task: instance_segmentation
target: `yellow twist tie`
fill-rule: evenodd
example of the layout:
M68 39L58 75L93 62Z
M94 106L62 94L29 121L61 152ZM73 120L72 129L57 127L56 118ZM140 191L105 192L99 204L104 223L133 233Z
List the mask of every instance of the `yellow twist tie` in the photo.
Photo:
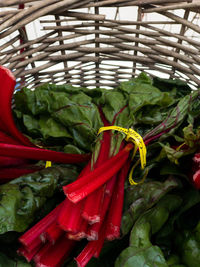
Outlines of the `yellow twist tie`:
M51 167L52 166L52 162L50 161L46 161L45 169L46 168Z
M124 133L126 136L126 141L130 141L134 143L135 146L134 147L133 157L132 158L134 157L136 153L138 148L139 148L140 158L132 168L129 174L129 181L131 185L136 185L141 183L144 182L145 179L147 175L148 171L145 172L144 176L141 180L140 182L135 182L132 177L133 171L137 165L141 162L141 168L144 169L146 165L146 156L147 150L146 152L146 147L142 138L137 132L130 128L128 129L116 126L109 126L105 127L101 127L98 132L98 136L101 132L108 130L115 130Z

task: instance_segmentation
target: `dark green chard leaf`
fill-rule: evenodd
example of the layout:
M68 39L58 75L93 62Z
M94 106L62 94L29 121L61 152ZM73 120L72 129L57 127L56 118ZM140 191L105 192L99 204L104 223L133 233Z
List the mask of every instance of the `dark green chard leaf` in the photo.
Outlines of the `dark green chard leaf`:
M154 106L158 105L159 106L166 107L174 103L174 101L172 97L170 97L168 93L162 92L158 89L152 85L152 81L148 79L144 82L144 80L140 78L145 76L144 75L146 74L142 74L142 75L135 79L129 80L131 81L121 83L120 88L121 90L129 93L129 106L130 110L134 113L145 106Z
M167 220L171 212L177 209L180 205L180 198L174 195L165 195L156 205L156 206L150 209L141 215L134 225L130 237L130 246L121 253L115 263L115 267L127 267L129 266L134 267L155 266L162 267L166 267L168 266L161 250L158 246L153 246L150 240L150 236L158 232Z
M126 188L123 217L121 226L122 238L105 245L99 260L93 259L87 266L113 266L117 255L120 254L115 264L116 267L168 267L198 267L199 250L197 230L192 230L199 217L194 215L199 204L199 195L197 191L192 190L186 178L188 173L188 165L195 151L199 149L199 112L200 108L199 91L191 92L190 87L180 80L152 79L146 74L142 72L138 77L122 83L118 88L108 90L99 88L92 90L85 88L77 88L70 85L44 85L37 88L33 91L25 88L15 95L15 116L22 132L29 136L34 143L43 145L54 150L61 150L67 153L84 153L91 150L95 144L95 153L93 153L93 162L97 159L102 136L97 137L97 133L104 121L102 113L109 123L127 128L132 127L142 135L148 147L147 165L150 170L146 182L141 185ZM57 192L61 184L70 182L67 178L77 175L61 175L56 172L52 175L49 169L49 174L32 176L27 176L0 187L1 192L0 225L0 232L25 230L35 217L36 212ZM117 154L124 135L113 130L109 149L111 155ZM174 244L171 239L174 235L181 244L179 252L173 249ZM177 151L176 147L184 142L190 148ZM134 177L141 177L141 171L139 167L134 170ZM128 245L128 234L132 228L129 247ZM186 223L188 214L190 215L191 223ZM171 178L164 180L172 175L181 180ZM168 192L173 190L173 195L168 195ZM195 253L191 252L194 247Z
M16 179L6 184L0 186L0 234L7 233L5 232L12 231L23 232L31 224L34 219L36 213L44 204L48 198L51 198L62 185L73 181L78 175L77 171L75 167L53 167L51 168L47 168L35 173L26 175Z
M4 254L0 252L0 266L3 267L31 267L32 265L26 262L22 259L16 259L18 258L12 259L11 259Z
M175 242L183 263L190 267L199 267L200 265L200 223L192 230L186 230L180 233L176 236L176 238Z
M175 98L179 98L191 93L191 89L186 82L182 81L183 80L173 79L165 79L157 77L154 77L153 80L153 85L159 89L164 92L169 92L171 96Z
M102 124L97 107L92 102L93 99L80 90L72 90L72 87L58 86L57 91L55 86L47 85L36 88L33 92L26 88L16 93L15 96L16 111L24 113L23 116L23 123L22 128L26 127L26 133L32 137L43 137L44 141L50 137L54 139L56 143L58 138L66 138L63 144L66 145L69 143L74 145L81 149L88 151L91 150L91 146L95 140L98 129L102 126Z
M190 220L187 220L187 216L191 209L200 203L200 192L192 188L188 188L187 192L184 192L183 189L179 191L177 191L177 195L182 201L181 207L177 210L175 214L171 215L167 223L163 228L161 232L157 235L156 239L159 243L159 239L167 238L171 235L175 234L173 233L176 223L176 228L178 227L180 230L186 228L196 225L196 220L198 220L198 216L197 214L197 218L192 218L196 216L190 216Z
M144 183L137 186L130 186L130 187L126 189L125 200L124 206L125 210L123 214L122 220L121 229L123 235L127 234L131 229L136 220L147 210L157 203L161 198L171 190L177 187L178 183L174 179L170 178L163 183L154 181Z

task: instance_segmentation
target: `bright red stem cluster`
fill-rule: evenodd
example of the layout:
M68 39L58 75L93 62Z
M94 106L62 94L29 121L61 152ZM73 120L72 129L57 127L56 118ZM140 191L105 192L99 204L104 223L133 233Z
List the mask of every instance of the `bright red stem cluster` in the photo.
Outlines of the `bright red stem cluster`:
M6 182L23 175L34 172L38 170L38 168L32 168L30 165L30 160L41 160L57 162L62 163L78 163L88 161L91 155L68 154L35 147L35 145L30 142L28 138L23 135L17 128L15 124L13 119L11 106L12 98L16 82L14 77L10 71L4 67L0 65L0 114L3 114L0 118L0 183Z
M90 161L83 170L76 181L68 185L63 187L65 193L67 197L61 204L42 220L21 237L19 241L24 245L19 249L19 253L25 256L28 260L33 259L37 266L42 266L51 267L60 266L66 260L75 244L84 238L88 240L87 244L80 254L75 259L78 266L83 267L89 262L92 257L99 257L102 248L105 240L112 240L120 237L120 227L122 214L124 194L124 183L128 173L130 164L129 153L133 146L132 144L122 145L118 153L110 158L109 153L111 142L111 136L110 132L104 132L97 161L92 166ZM51 253L57 256L54 260ZM65 245L65 249L61 246Z

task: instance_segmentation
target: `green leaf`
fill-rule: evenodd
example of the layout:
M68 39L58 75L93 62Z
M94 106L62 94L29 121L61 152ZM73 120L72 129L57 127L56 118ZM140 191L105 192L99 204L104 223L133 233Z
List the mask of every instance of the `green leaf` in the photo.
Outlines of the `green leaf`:
M0 252L0 266L3 267L17 267L15 266L20 267L31 267L32 265L20 259L11 259L9 258L4 254Z
M151 246L147 248L143 249L138 249L137 247L131 246L124 250L116 261L115 263L115 267L164 267L168 267L162 252L159 247L155 246Z
M23 176L14 180L9 183L0 186L0 234L7 233L5 232L12 231L23 232L32 222L36 213L44 204L48 198L52 197L55 193L64 183L66 184L73 181L77 176L78 174L75 168L65 167L53 167L51 168L47 168L37 172Z
M149 266L157 266L166 267L168 266L161 250L158 246L153 246L150 240L150 236L158 232L168 219L170 213L177 209L181 203L181 199L174 195L166 195L152 208L143 213L136 222L132 229L130 237L130 246L121 253L115 263L115 267L126 266L138 267Z
M65 127L61 124L57 122L52 118L49 118L49 116L41 116L38 124L39 124L40 131L44 138L45 139L47 139L49 137L54 137L56 138L63 137L72 139L72 137L69 132L68 132L66 127Z
M177 79L165 79L157 77L154 77L153 80L153 85L161 90L161 91L170 92L171 95L176 98L182 97L188 94L190 94L191 90L191 89L187 83L181 80Z
M39 135L40 137L40 128L38 120L33 117L33 116L26 114L24 114L23 117L23 121L24 125L29 133L35 135Z
M125 203L124 204L125 210L123 214L121 226L121 230L123 235L127 234L130 230L134 223L139 217L142 214L147 210L157 203L161 198L171 190L177 187L178 183L173 179L167 179L164 183L160 182L152 181L148 182L135 186L131 186L126 189L125 199Z
M199 267L200 265L200 241L195 234L195 232L191 231L184 231L176 240L176 244L178 247L179 252L183 263L190 267Z

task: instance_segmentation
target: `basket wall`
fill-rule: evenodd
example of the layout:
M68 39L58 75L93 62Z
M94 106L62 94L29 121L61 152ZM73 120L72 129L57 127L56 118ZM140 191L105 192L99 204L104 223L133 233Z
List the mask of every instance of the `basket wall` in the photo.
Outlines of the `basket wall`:
M59 83L59 84L68 82L74 85L97 87L114 87L121 81L126 80L142 71L158 76L184 79L193 86L200 86L200 24L199 19L200 1L160 0L103 0L99 1L79 0L47 0L43 1L19 0L6 0L0 2L0 64L10 68L18 80L20 85L33 86L48 82ZM30 29L31 23L35 23L35 29L38 33L37 38L31 38Z

